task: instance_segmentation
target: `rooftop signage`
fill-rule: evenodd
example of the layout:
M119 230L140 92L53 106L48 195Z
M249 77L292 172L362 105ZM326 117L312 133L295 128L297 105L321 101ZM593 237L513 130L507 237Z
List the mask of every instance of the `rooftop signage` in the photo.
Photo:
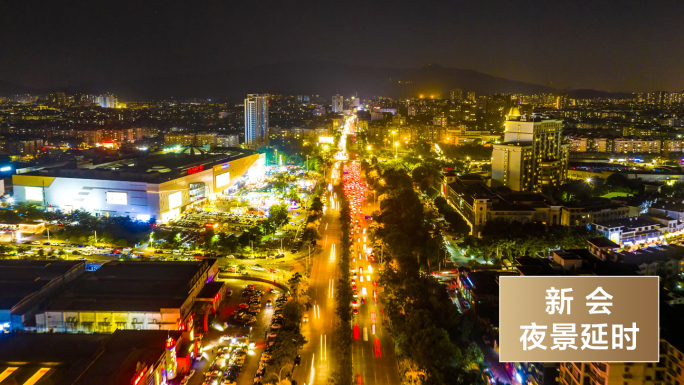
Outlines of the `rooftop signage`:
M188 168L187 172L189 176L190 175L200 172L204 170L204 166L202 165L198 166Z

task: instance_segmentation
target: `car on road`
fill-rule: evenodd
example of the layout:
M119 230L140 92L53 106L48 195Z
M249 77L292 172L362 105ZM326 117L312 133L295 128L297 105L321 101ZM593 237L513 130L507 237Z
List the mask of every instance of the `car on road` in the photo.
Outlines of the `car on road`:
M497 382L493 374L490 369L486 369L484 373L484 376L488 383L490 384L494 384Z
M32 241L31 244L34 245L39 245L42 243L39 241Z

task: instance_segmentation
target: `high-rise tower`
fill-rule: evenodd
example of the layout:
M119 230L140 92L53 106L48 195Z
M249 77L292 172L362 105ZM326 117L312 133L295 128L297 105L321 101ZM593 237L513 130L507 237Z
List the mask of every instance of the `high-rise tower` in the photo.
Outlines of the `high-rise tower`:
M336 113L342 113L344 108L343 101L343 96L335 94L332 98L332 111Z
M268 115L269 111L268 106L268 95L264 94L248 94L244 102L245 134L245 145L251 148L255 148L268 141Z

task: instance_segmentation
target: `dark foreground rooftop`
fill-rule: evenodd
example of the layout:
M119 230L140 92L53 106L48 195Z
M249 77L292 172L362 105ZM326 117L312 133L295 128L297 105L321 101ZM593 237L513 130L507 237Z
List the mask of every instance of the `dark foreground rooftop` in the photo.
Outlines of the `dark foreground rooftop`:
M73 310L88 311L158 311L163 308L180 308L188 297L191 288L204 271L216 262L215 258L192 262L111 262L104 265L94 273L90 273L73 284L69 291L63 294L48 306L46 310L65 311Z
M80 261L50 261L28 260L0 260L0 309L11 309L25 298L39 291L51 282L60 279L71 270L84 263Z

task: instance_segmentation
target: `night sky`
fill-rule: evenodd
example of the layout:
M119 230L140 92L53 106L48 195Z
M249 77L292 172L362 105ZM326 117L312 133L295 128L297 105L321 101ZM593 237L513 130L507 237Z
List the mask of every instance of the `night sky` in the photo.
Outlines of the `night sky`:
M498 76L565 89L590 88L612 91L684 91L684 0L631 1L515 1L509 0L449 1L433 0L411 1L266 1L200 0L72 1L0 0L0 80L40 88L64 86L91 81L142 78L159 74L209 72L283 61L312 59L337 61L357 65L412 67L435 63L448 67L467 68Z

